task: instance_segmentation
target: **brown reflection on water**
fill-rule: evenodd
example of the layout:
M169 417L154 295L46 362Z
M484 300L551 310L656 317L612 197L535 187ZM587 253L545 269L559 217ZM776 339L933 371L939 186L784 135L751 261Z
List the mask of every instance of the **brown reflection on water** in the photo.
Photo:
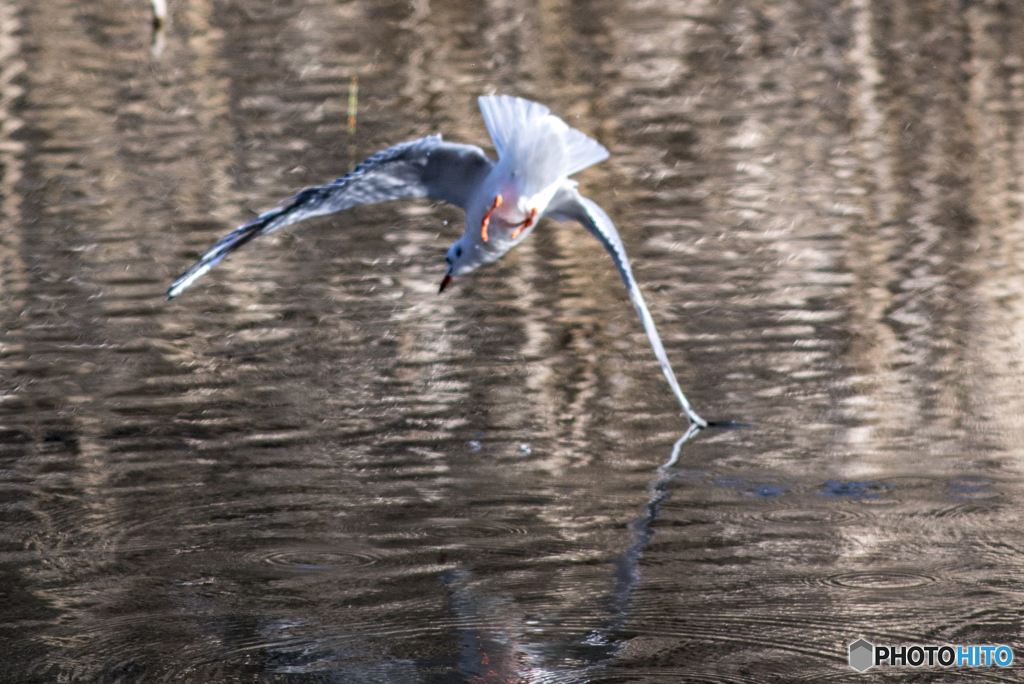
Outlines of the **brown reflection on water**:
M978 406L983 406L986 419L1006 428L994 432L993 439L1006 450L1020 450L1020 432L1017 428L1024 413L1012 379L1021 362L1020 332L1024 323L1024 311L1021 306L1022 279L1020 258L1022 243L1022 210L1020 180L1024 152L1019 131L1024 104L1021 71L1024 66L1020 31L1024 26L1024 15L1008 5L996 12L971 11L965 16L972 43L970 97L968 114L970 126L976 137L977 156L971 168L971 209L979 220L978 250L973 265L978 278L976 318L987 322L977 335L972 335L971 361L979 370L979 378L975 382Z
M1024 105L1024 15L1011 3L711 1L435 2L172 2L160 50L153 50L148 3L0 1L0 610L8 659L0 668L2 681L492 681L741 681L851 679L844 648L859 636L880 642L1015 643L1021 576L1022 263L1019 126ZM577 226L546 222L515 252L436 295L445 247L463 231L461 211L420 201L359 208L269 236L229 259L173 303L161 298L168 282L221 234L304 186L329 180L382 147L428 133L491 147L474 98L488 91L534 97L610 148L611 159L579 175L581 187L616 220L683 386L703 415L752 423L745 431L707 431L684 447L677 469L656 473L684 424L607 254ZM359 80L358 126L348 130L348 85ZM1007 673L977 670L955 675L987 680Z
M947 453L962 453L967 447L962 422L971 402L964 392L974 276L969 261L978 248L977 221L970 206L969 161L974 147L967 119L964 55L968 38L958 13L909 12L896 5L868 16L868 8L857 8L857 52L866 56L859 66L866 91L857 97L860 146L869 164L865 167L867 220L860 228L852 251L858 264L860 333L854 346L858 371L859 400L877 416L854 430L850 437L859 448L876 453L898 447L928 431ZM895 35L914 37L915 51L896 49ZM927 467L930 455L915 454L908 466ZM876 154L877 140L887 141L885 157ZM944 24L949 30L934 32L935 21ZM901 405L899 414L886 406Z

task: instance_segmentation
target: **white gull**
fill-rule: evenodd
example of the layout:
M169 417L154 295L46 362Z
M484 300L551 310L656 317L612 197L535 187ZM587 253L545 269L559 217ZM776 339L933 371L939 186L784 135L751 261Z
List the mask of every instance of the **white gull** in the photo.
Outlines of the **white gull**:
M167 293L169 299L178 295L230 253L253 239L310 217L338 212L356 205L399 199L423 197L445 201L465 210L467 231L446 252L447 269L439 291L443 291L451 279L497 259L529 235L541 217L578 221L606 247L620 273L668 382L693 428L708 428L708 423L693 410L679 386L654 323L630 267L629 260L614 224L598 205L578 192L577 183L567 177L608 157L608 151L596 141L569 126L541 104L509 96L481 96L478 102L499 158L495 164L478 146L445 142L439 134L396 145L375 154L332 183L303 190L288 203L263 214L220 239L191 268L174 281Z

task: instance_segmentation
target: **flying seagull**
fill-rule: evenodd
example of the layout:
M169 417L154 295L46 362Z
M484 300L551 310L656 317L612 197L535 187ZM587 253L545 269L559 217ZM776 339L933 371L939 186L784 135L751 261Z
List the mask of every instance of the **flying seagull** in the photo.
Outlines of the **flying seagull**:
M226 256L254 238L311 217L335 213L356 205L406 198L428 198L445 201L466 211L466 231L446 253L447 269L438 291L442 293L452 279L496 260L528 236L541 217L577 221L602 243L618 268L668 382L693 428L700 429L710 425L693 410L678 384L649 311L633 275L625 249L612 221L598 205L580 194L570 175L608 158L608 151L592 138L572 128L543 105L520 98L501 95L479 97L478 102L499 159L494 163L478 146L444 142L440 133L400 144L374 154L345 175L328 184L304 189L287 203L265 213L220 239L187 271L174 281L167 293L168 299L176 297Z

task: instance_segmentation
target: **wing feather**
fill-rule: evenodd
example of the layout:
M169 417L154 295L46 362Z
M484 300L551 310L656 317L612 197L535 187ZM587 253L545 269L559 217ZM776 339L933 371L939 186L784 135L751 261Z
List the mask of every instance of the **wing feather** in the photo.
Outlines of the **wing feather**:
M659 334L637 283L632 273L628 257L620 237L613 223L601 207L578 192L573 181L569 181L562 185L556 193L544 215L560 221L573 220L578 222L601 242L612 258L626 286L628 294L638 313L663 372L672 390L690 421L703 429L709 424L694 411L681 389L666 354Z
M187 271L175 280L167 292L168 300L178 295L228 255L253 239L308 218L342 211L356 205L406 198L425 197L442 200L464 208L472 193L482 182L493 165L480 148L472 145L445 143L440 135L432 135L378 152L359 164L350 172L327 185L308 188L301 191L286 204L266 212L220 239Z

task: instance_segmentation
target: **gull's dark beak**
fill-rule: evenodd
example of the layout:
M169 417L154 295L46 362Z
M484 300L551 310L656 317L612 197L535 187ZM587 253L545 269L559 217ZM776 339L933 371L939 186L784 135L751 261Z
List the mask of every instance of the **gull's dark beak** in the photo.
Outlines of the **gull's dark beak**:
M452 280L452 277L450 273L446 273L446 274L440 285L438 293L441 294Z

